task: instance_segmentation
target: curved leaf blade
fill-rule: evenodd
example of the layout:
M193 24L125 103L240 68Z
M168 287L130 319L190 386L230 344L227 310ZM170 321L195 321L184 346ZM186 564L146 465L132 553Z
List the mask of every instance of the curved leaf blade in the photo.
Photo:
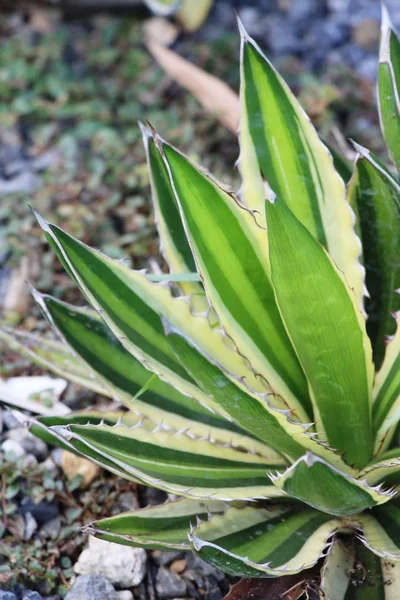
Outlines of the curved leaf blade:
M359 538L365 546L380 557L395 560L400 560L400 508L397 503L388 503L390 504L376 508L371 515L365 513L358 517L361 532Z
M371 398L373 371L370 343L366 333L364 320L355 303L355 299L340 273L324 249L299 221L281 200L273 204L267 202L267 218L272 278L277 300L282 316L307 378L319 433L325 436L329 444L344 455L345 461L358 467L364 467L372 457Z
M382 4L382 27L378 77L378 89L379 109L382 132L394 162L400 172L400 56L400 42L392 26L387 9Z
M299 459L283 473L271 474L271 480L278 487L294 498L322 512L337 516L348 516L357 514L367 509L389 501L393 496L393 492L382 492L379 488L375 488L340 471L322 459L309 453Z
M385 451L388 447L391 441L400 418L400 328L398 324L398 316L396 316L397 325L397 329L393 338L389 343L387 347L384 362L376 377L373 392L374 401L372 414L375 433L375 443L374 454L378 455Z
M349 576L354 565L355 555L355 551L354 544L349 543L347 544L342 540L335 542L325 560L321 572L321 582L320 586L321 594L321 599L332 600L345 600L348 589L350 585L350 578Z
M185 297L175 298L171 295L170 290L159 284L152 283L140 272L130 270L120 262L114 261L78 241L53 225L49 224L37 215L48 241L63 259L85 296L126 350L162 379L183 393L192 397L214 413L219 410L212 402L187 376L166 341L160 316L166 319L192 339L195 344L214 360L223 366L225 372L242 387L244 378L248 387L265 392L265 382L250 369L244 357L240 355L230 339L220 328L211 324L208 311L204 312L204 302L198 307L194 297Z
M92 522L84 528L86 532L99 538L125 545L150 549L160 549L169 550L174 549L189 550L190 546L187 533L195 526L197 519L205 520L211 513L223 513L227 507L225 503L217 501L198 501L187 499L182 499L177 501L149 507Z
M92 426L71 425L67 427L56 426L50 429L65 437L77 449L91 449L145 483L175 494L191 498L210 499L229 501L238 500L250 500L258 498L278 497L284 495L282 491L269 484L266 474L268 467L268 460L263 457L227 448L223 448L205 440L192 440L183 433L172 435L157 428L150 433L140 424L130 428L118 424L112 428L104 425Z
M30 431L45 442L68 451L81 457L90 460L99 466L106 469L112 473L127 480L143 483L141 479L125 470L122 466L117 464L92 448L86 448L82 445L72 444L65 436L61 434L56 425L53 429L49 426L53 423L63 422L62 418L55 418L53 422L52 417L44 417L36 420L29 417L29 423ZM69 415L69 422L82 423L82 415L74 416ZM97 420L95 416L92 416L93 421ZM85 417L85 422L87 421L87 417Z
M81 359L87 363L95 376L110 389L109 394L119 400L132 409L159 422L165 419L166 425L174 421L177 429L193 426L199 422L206 426L200 429L203 435L207 435L209 427L226 429L226 443L233 434L228 431L242 433L240 428L211 412L189 397L182 394L161 379L155 379L147 390L137 399L137 394L149 381L149 371L127 351L103 321L92 311L74 307L49 296L42 295L40 300L53 324ZM180 416L192 422L181 421Z
M75 239L54 225L49 224L37 215L40 224L50 244L63 258L78 285L92 306L100 315L116 337L127 350L146 367L183 393L189 395L214 413L216 408L208 397L199 390L176 359L165 338L160 314L172 321L177 321L184 329L189 328L191 333L195 338L199 337L205 344L210 343L216 352L225 354L227 349L222 338L217 331L204 328L204 321L193 317L191 304L184 298L176 301L167 289L161 285L149 282L143 274L130 270L119 262L112 260ZM243 359L231 352L229 358L239 363L245 368Z
M366 311L368 315L367 331L372 343L375 366L379 369L384 357L387 335L392 335L395 330L395 323L392 314L400 308L400 298L396 291L400 286L400 186L386 170L382 168L378 160L363 147L355 145L359 154L356 161L353 174L348 187L348 198L357 216L357 221L363 248L363 261L366 271L366 285L369 295L366 301Z
M160 240L160 248L172 274L195 272L196 268L192 253L186 237L173 191L169 179L167 170L154 142L150 129L140 123L146 154L151 186L154 211L157 228ZM198 285L194 285L187 282L181 282L180 287L184 293L202 293L202 288Z
M358 260L360 250L359 243L354 231L352 211L345 199L344 183L334 167L331 155L320 139L309 119L284 81L240 24L242 43L241 61L242 65L241 97L242 101L241 142L241 163L245 160L244 152L252 153L246 163L247 169L242 172L243 177L259 178L260 171L273 192L288 205L298 219L326 249L338 266L345 274L350 286L354 289L357 305L362 307L363 287L363 271ZM249 190L257 197L248 199L249 207L265 215L264 196ZM244 185L255 186L245 181ZM247 165L252 160L252 168Z
M110 392L98 381L94 380L89 369L86 368L71 352L70 348L64 343L21 331L15 331L8 328L0 329L0 340L7 344L9 348L30 360L35 364L44 369L51 371L59 376L97 393L108 396Z
M400 483L400 451L397 447L382 454L365 468L359 475L359 478L363 480L370 485L375 485L379 483L383 483L387 486L391 486Z
M275 506L265 509L248 507L243 509L229 508L224 515L214 515L206 522L200 524L190 535L193 550L202 558L224 572L245 577L270 577L293 574L313 566L321 557L329 546L331 538L340 526L339 520L310 509L293 509L289 506Z
M235 342L240 353L248 359L254 371L277 393L281 395L294 412L294 418L304 422L308 422L307 412L310 407L305 379L283 325L275 300L268 272L265 231L257 226L252 215L237 203L234 198L225 191L170 145L157 140L164 156L189 241L210 302L217 314L222 326Z
M303 455L306 448L347 472L353 472L352 468L345 464L342 459L324 444L320 444L308 430L308 426L292 422L290 411L283 411L275 409L270 403L268 395L255 394L250 391L244 392L229 381L220 368L206 357L197 352L190 343L178 331L174 330L167 324L166 329L171 346L187 372L194 378L201 389L207 394L229 414L235 422L240 422L243 427L283 455L293 460Z

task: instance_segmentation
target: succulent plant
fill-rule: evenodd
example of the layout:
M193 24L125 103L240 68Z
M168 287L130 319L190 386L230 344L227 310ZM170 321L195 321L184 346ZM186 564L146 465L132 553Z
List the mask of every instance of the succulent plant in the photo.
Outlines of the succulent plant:
M400 503L396 498L400 477L400 452L397 433L400 414L400 329L396 327L400 281L400 186L394 166L388 169L370 152L358 145L353 174L346 188L329 152L286 84L241 25L241 110L239 167L243 183L239 193L232 193L146 126L142 125L162 253L170 272L160 276L134 271L90 248L38 216L48 241L92 308L77 308L38 292L33 293L63 341L55 342L3 330L3 339L47 368L118 401L124 408L117 412L80 412L61 417L42 417L32 423L32 432L91 460L121 476L184 498L91 523L87 528L93 535L119 543L158 549L190 549L225 573L247 577L276 578L321 565L319 597L333 600L400 597ZM379 94L382 129L394 164L400 169L400 45L384 9L379 70Z

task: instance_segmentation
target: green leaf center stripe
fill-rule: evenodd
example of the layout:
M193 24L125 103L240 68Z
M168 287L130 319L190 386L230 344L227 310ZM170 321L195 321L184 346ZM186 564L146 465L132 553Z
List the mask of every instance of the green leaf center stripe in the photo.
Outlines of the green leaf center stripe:
M304 451L302 446L296 439L296 435L292 436L278 420L278 412L270 414L265 400L257 399L245 393L228 379L219 369L191 346L182 335L171 329L168 333L168 339L177 356L187 371L195 380L201 389L218 403L233 417L235 422L240 422L244 428L282 454L294 458L301 456ZM283 423L287 423L286 416ZM295 433L299 434L299 430Z
M184 230L180 216L179 211L164 163L155 145L154 140L146 135L146 145L148 145L148 158L153 187L153 195L156 196L154 206L158 222L158 228L162 230L163 236L160 231L161 249L165 256L168 263L172 262L171 266L174 272L179 272L184 266L187 271L192 272L196 271L195 263ZM170 247L166 247L166 236L168 236L169 244L176 248L176 253Z
M377 396L373 406L373 414L375 429L378 430L383 424L388 415L390 410L394 405L398 398L400 393L400 352L396 359L388 376L384 382Z
M190 528L190 524L196 522L195 515L177 517L151 518L140 518L133 515L129 517L119 517L120 523L113 523L113 519L106 519L96 524L96 528L100 527L106 530L112 527L112 533L128 534L130 529L134 529L134 536L138 538L142 537L147 538L152 530L155 530L151 537L155 537L156 539L168 541L169 540L180 539L183 537L187 539L187 532ZM200 519L207 519L207 512L197 514Z
M191 344L177 331L170 327L167 338L183 366L198 384L200 388L229 414L235 422L240 422L243 428L247 430L286 457L296 459L303 456L306 448L337 466L344 472L353 474L357 471L345 463L340 456L311 436L306 432L301 424L297 424L291 421L286 412L279 411L271 408L264 396L245 393L234 385L215 364L211 363L205 356L195 350Z
M136 474L132 475L124 465L118 465L109 457L104 456L102 453L93 448L90 448L78 440L74 440L74 444L58 431L57 426L52 428L51 418L46 418L48 417L30 421L30 431L35 435L47 443L51 444L73 453L81 457L86 458L94 462L98 465L123 478L130 480L143 482Z
M395 336L389 344L386 353L385 359L381 369L378 373L375 384L375 398L373 406L373 421L376 432L383 427L386 419L390 416L390 413L395 407L400 394L400 331L398 323Z
M296 399L306 406L309 402L304 376L286 333L275 300L274 293L266 272L266 266L261 263L254 246L245 231L241 219L251 218L246 211L235 204L235 200L217 187L209 178L202 174L188 161L169 145L163 144L163 150L170 169L176 193L199 266L206 290L222 324L232 336L240 351L252 362L251 358L246 351L247 343L233 333L232 326L225 313L230 315L256 346ZM266 361L264 370L259 373L274 387Z
M357 305L361 308L363 299L363 270L359 262L360 244L355 234L352 210L346 201L344 183L334 167L332 157L297 100L279 74L240 25L242 40L242 104L244 108L241 129L241 161L246 153L252 156L256 154L258 165L272 191L287 204L298 219L326 249L343 272L356 298ZM243 177L255 178L258 171L247 166L247 172L243 171ZM259 208L260 201L256 198L257 209L263 213L265 207ZM254 208L250 197L250 206Z
M315 512L303 511L298 512L294 511L285 514L284 518L279 516L265 522L257 524L244 531L231 534L217 540L217 544L230 551L245 556L254 562L274 568L286 563L298 552L317 529L331 519L330 515L319 514Z
M83 244L72 239L56 226L50 225L51 229L67 250L69 258L77 270L84 284L95 299L118 327L124 332L128 338L154 359L164 365L184 379L191 380L178 363L174 359L165 339L160 317L127 286L122 286L119 277L103 262L99 260L94 252ZM129 324L134 317L135 323L135 329ZM131 306L135 306L135 316L132 312ZM114 295L110 297L110 290L115 290ZM79 254L76 249L77 244L79 248Z
M379 109L382 130L392 158L400 171L400 68L400 43L393 29L387 9L383 5L382 16L382 30L380 52L380 61L378 73Z
M230 573L248 577L273 576L296 573L316 563L326 550L331 538L340 526L339 521L310 509L288 507L282 511L276 505L267 509L254 509L249 507L243 509L229 508L224 515L213 515L208 522L202 523L189 536L195 551L208 562ZM265 574L260 576L260 571Z
M135 435L144 437L145 441L133 437L127 434L119 433L118 428L88 427L73 425L65 434L74 443L74 437L84 443L88 443L105 456L113 457L121 463L139 470L147 477L157 478L174 484L205 488L232 488L241 486L270 486L266 473L269 468L279 468L279 464L272 467L263 459L229 450L213 448L211 444L205 442L201 443L187 440L181 443L177 438L162 434L148 434L142 430L136 430ZM195 454L190 448L204 449L204 454ZM154 437L154 444L145 440ZM168 447L172 443L179 449ZM232 458L223 458L228 455Z
M88 533L104 539L134 546L141 546L156 549L176 547L189 549L188 532L192 526L196 525L197 518L205 521L211 513L224 513L227 507L225 503L217 501L208 502L185 499L172 502L168 502L162 505L141 509L90 523L86 529Z
M398 554L400 555L400 511L398 507L393 507L389 505L384 507L380 507L379 509L374 511L373 516L375 519L384 530L387 536L391 539L394 544L399 550Z
M320 175L315 162L315 158L302 131L297 115L286 93L282 93L282 86L274 70L268 66L264 59L250 43L245 43L245 50L243 54L244 68L251 76L246 75L245 86L245 98L247 114L254 117L249 119L249 128L257 148L257 156L261 170L273 191L280 197L294 200L289 204L296 215L296 196L307 194L309 201L309 209L307 217L305 204L301 208L301 220L310 231L314 233L319 241L327 248L328 244L320 211L317 189L322 190ZM278 140L271 135L269 124L265 120L265 112L260 99L268 108L268 120L274 124L275 131L279 129L283 139ZM288 173L298 173L299 177L294 179L286 177ZM310 152L305 152L305 147Z
M339 471L321 459L308 453L291 466L281 475L271 475L271 479L275 485L291 496L310 506L323 512L338 516L343 516L357 514L368 508L387 502L393 497L392 493L381 491L368 485L362 480L356 479Z
M371 400L373 368L370 343L365 331L365 322L344 279L325 250L296 218L282 200L274 204L266 203L272 280L278 304L291 339L308 380L318 430L333 448L343 453L346 462L360 468L364 467L372 457L373 443L371 420Z
M366 284L369 294L366 300L366 308L368 316L367 329L374 351L375 368L380 369L385 352L386 336L395 334L395 323L392 314L400 308L400 297L395 291L400 285L400 187L391 175L369 151L357 144L354 144L360 155L357 160L352 178L348 188L348 197L357 215L363 246L363 260L366 270Z
M375 437L375 454L379 455L387 449L395 432L400 415L400 329L397 322L397 329L393 338L388 344L383 364L375 379L373 413L373 423L376 434Z

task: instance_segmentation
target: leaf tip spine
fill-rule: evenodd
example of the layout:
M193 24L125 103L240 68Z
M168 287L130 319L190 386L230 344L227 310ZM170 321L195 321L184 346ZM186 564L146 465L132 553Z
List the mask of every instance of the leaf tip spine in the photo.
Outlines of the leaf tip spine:
M51 227L50 229L50 224L36 209L29 205L29 206L33 213L39 225L43 231L52 234Z

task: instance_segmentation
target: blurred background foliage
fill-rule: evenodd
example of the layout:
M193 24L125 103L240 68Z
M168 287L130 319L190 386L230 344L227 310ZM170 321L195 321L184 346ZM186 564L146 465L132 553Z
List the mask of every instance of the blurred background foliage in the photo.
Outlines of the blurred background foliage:
M149 199L148 179L137 120L147 118L162 134L229 184L237 185L237 174L232 168L238 153L236 139L202 109L194 98L177 86L155 63L144 45L144 28L151 14L142 9L120 16L75 11L72 15L30 6L2 18L0 57L0 301L7 322L20 322L29 329L33 327L31 306L23 282L27 278L40 289L69 300L70 284L45 244L28 208L30 203L49 218L87 243L100 248L111 256L139 268L149 256L159 258ZM368 116L374 96L371 82L362 79L343 63L330 66L321 76L310 72L297 56L284 55L277 58L280 68L325 137L339 128L379 152L380 142L376 132L377 123ZM199 66L225 80L237 91L239 86L238 39L234 26L220 28L219 36L207 35L207 27L193 35L173 31L174 48Z

